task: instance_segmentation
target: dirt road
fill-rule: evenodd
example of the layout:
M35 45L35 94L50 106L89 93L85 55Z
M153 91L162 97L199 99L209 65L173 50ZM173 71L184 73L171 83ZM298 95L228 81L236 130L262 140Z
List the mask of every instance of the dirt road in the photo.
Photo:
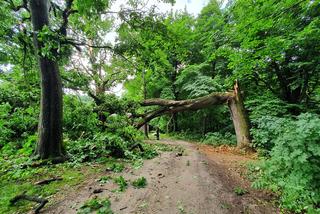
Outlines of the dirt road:
M184 153L170 152L164 152L159 157L145 161L144 166L137 170L128 169L118 174L130 181L142 176L146 178L148 183L147 187L140 189L136 189L131 186L124 192L120 193L111 192L117 187L112 183L100 184L96 179L92 179L66 194L65 198L48 208L43 210L43 213L58 213L69 214L76 213L78 208L87 200L94 197L104 198L106 197L110 198L112 210L116 213L122 214L127 213L164 214L174 214L178 213L197 214L250 213L259 214L257 213L269 214L278 213L267 199L270 198L263 193L251 189L249 182L242 178L241 173L240 165L248 161L249 158L227 152L218 152L214 149L208 146L201 146L188 143L184 141L162 140L163 143L168 144L179 145L184 148ZM246 189L247 193L241 196L235 193L235 188ZM93 194L93 190L101 187L104 191L97 194Z

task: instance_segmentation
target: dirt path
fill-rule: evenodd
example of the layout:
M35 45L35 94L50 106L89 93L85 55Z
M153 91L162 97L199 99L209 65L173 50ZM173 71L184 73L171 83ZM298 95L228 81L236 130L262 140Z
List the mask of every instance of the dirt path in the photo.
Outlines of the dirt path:
M175 152L164 152L159 157L145 161L144 166L137 170L128 169L121 173L126 180L133 180L144 175L148 182L147 187L140 189L136 189L131 186L123 193L115 193L111 191L117 187L112 182L105 184L100 184L96 179L92 179L66 194L60 201L48 208L43 210L43 213L55 213L69 214L76 213L78 208L86 201L91 198L96 197L102 198L109 197L112 204L112 210L118 214L124 213L167 214L186 213L191 214L255 213L272 214L277 212L268 201L268 197L263 193L250 189L250 183L241 177L241 172L239 165L246 162L251 159L228 152L218 152L211 147L191 144L184 141L163 140L162 142L167 144L180 145L185 149L182 155ZM237 196L233 190L237 187L242 187L250 192L242 196ZM102 193L93 194L93 190L100 188L104 189Z

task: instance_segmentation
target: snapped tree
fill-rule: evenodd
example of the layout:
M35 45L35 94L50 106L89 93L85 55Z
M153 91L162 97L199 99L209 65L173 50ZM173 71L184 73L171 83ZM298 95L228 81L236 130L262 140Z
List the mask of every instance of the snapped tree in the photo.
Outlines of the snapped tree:
M234 90L231 92L214 92L206 96L201 97L193 99L183 100L175 101L177 100L158 99L160 98L150 99L145 100L140 104L143 106L159 106L161 107L153 111L147 113L143 115L143 121L135 125L138 129L143 126L147 122L157 117L167 114L171 114L179 112L188 111L193 111L210 107L214 105L228 104L233 122L236 135L237 139L237 144L238 148L249 149L251 144L250 131L250 127L249 123L248 116L245 109L241 92L237 81L234 86Z

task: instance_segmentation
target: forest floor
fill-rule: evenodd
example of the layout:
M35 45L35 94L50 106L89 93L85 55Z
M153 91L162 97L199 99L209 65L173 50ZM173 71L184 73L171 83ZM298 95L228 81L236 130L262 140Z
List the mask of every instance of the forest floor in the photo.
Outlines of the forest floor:
M111 207L114 213L136 213L155 214L159 213L166 214L186 213L190 214L239 213L269 214L277 213L273 201L272 196L266 192L254 190L250 187L250 183L245 177L245 169L244 165L255 159L248 155L240 154L233 149L226 147L214 148L210 146L190 143L179 140L160 140L162 144L178 145L183 149L164 152L154 159L146 160L141 168L135 169L128 167L121 173L116 173L117 176L121 175L127 180L133 180L142 176L147 179L147 186L138 190L130 185L124 192L119 192L111 191L117 188L117 185L112 182L101 183L97 180L102 176L114 175L114 172L104 172L100 174L92 175L81 184L73 187L67 192L62 192L58 193L53 197L54 203L43 209L41 213L53 214L68 214L77 213L77 210L88 200L94 198L109 198L111 202ZM151 141L148 143L153 143L156 141Z

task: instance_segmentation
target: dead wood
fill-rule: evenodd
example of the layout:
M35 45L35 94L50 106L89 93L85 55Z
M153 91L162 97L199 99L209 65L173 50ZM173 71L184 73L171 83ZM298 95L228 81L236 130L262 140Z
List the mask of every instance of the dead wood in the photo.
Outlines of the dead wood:
M48 204L48 200L46 199L40 198L35 196L27 195L25 193L18 195L13 198L10 200L10 204L14 204L20 200L25 200L33 202L36 202L40 204L34 209L34 213L36 214L40 213L40 210L44 207L47 202Z
M63 179L60 177L54 177L56 178L51 178L36 182L35 185L45 185L50 183L54 181L60 181Z

